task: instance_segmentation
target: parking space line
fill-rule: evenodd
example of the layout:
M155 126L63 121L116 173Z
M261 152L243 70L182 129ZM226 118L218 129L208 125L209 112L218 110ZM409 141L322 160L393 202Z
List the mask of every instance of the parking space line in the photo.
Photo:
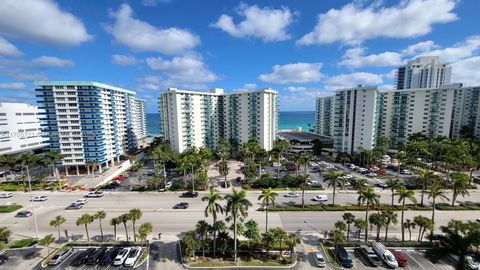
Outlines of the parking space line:
M423 269L425 269L422 264L419 263L414 257L409 254L409 252L405 252L405 254L409 257L418 265Z

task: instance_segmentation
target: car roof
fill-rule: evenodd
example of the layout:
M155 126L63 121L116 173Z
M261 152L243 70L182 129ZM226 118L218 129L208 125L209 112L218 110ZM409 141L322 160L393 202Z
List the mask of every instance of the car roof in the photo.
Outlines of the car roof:
M314 253L314 254L316 258L320 258L324 259L323 255L319 252L318 252Z

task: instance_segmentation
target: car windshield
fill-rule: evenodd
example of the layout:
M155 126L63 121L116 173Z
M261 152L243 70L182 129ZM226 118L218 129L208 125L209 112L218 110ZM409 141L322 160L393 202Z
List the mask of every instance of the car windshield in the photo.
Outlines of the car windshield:
M55 255L52 259L52 260L56 260L61 256L57 254L58 255Z
M138 251L139 250L136 250L132 252L129 256L129 258L133 258L137 255Z
M387 260L387 261L391 262L395 261L395 259L393 255L389 254L385 255L385 256Z

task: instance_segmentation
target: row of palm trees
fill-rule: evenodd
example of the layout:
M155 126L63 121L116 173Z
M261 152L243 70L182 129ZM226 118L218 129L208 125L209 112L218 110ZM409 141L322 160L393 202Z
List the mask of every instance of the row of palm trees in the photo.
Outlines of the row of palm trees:
M125 229L127 243L129 239L127 226L127 224L130 220L132 222L134 241L135 243L137 240L137 235L141 241L144 242L153 229L152 224L148 222L144 223L136 231L136 222L141 218L143 214L141 210L137 208L133 208L129 212L113 218L110 221L110 225L114 227L114 236L117 240L117 226L123 224ZM104 235L103 231L102 222L107 216L106 212L101 210L94 214L90 214L86 213L79 217L76 221L76 225L79 226L84 225L87 238L88 241L90 241L88 226L90 224L96 220L99 222L99 227L101 235L101 240L104 241ZM63 216L59 215L49 222L49 226L57 228L58 232L58 239L61 239L60 229L62 225L67 221Z

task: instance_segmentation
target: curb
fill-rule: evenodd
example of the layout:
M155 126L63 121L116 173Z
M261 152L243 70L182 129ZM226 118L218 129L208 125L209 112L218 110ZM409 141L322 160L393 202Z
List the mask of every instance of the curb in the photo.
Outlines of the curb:
M321 247L323 252L324 252L326 259L332 268L333 267L335 269L345 269L342 267L339 268L334 266L330 260L330 257L328 256L326 251L322 243L319 243L320 247Z

